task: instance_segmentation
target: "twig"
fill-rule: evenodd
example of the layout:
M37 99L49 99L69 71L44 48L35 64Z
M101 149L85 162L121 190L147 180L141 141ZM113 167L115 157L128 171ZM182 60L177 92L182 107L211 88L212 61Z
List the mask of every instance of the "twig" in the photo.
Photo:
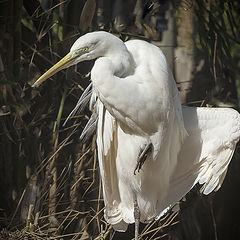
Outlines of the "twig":
M26 192L26 188L25 188L21 196L15 211L13 215L9 224L8 223L8 227L11 226L12 223L14 218L15 218L17 212L19 208L24 196Z

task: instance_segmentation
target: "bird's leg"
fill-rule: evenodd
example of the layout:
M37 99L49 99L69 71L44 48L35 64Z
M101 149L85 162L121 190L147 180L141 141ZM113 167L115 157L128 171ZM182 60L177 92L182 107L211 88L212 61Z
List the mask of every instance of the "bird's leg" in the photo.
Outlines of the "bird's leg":
M139 172L142 167L142 166L144 163L148 155L152 150L153 145L151 144L153 143L148 143L150 144L146 144L143 150L140 151L137 162L136 166L134 170L134 175L136 175L136 171L138 171Z
M138 206L136 194L134 194L134 212L135 228L135 240L138 240L139 229L140 219L140 213L139 206Z

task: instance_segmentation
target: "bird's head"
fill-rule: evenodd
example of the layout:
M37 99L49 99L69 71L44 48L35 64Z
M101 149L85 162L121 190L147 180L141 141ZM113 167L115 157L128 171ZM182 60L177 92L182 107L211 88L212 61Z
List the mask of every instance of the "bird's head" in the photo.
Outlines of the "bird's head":
M33 87L36 87L59 71L69 67L83 61L95 59L107 55L113 47L122 43L120 39L109 33L102 31L94 32L88 33L82 36L75 41L70 50L70 52L39 78L37 80L33 85Z

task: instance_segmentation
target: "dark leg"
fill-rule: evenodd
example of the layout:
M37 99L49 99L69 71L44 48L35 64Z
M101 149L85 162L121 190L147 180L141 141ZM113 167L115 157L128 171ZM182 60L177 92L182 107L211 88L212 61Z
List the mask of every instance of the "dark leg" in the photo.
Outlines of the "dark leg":
M140 219L140 212L139 207L137 201L136 194L134 194L134 211L135 227L135 240L138 240L139 229Z
M151 144L153 143L150 143L146 145L143 150L140 151L138 158L137 164L134 171L134 175L136 175L136 171L138 171L139 172L146 159L148 155L152 150L153 145Z

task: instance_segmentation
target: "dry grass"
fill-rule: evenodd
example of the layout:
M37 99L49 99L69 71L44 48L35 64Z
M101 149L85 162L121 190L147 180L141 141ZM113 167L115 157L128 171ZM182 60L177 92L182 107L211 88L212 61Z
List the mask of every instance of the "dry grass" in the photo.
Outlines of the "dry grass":
M2 17L3 27L1 37L5 46L0 52L0 146L2 161L0 161L0 180L5 189L1 189L1 200L7 210L1 211L0 223L4 227L0 234L0 239L114 239L115 233L110 225L106 223L103 217L104 206L102 196L101 184L99 180L95 136L84 144L79 140L80 134L89 116L88 110L72 119L63 129L62 124L71 111L89 80L86 75L91 68L91 64L81 65L80 71L76 68L60 73L38 90L30 88L31 83L62 56L67 53L72 43L79 35L83 34L82 27L86 20L87 28L92 29L91 21L96 21L94 14L97 9L90 4L93 0L85 1L62 1L44 11L40 5L34 5L37 1L24 1L24 6L13 5L14 1L3 1L1 8L13 18L6 15ZM231 59L229 52L240 49L235 46L240 43L238 31L239 21L236 17L240 7L234 0L223 4L225 10L224 14L217 4L205 5L200 0L193 4L189 1L182 1L184 10L197 7L196 19L202 23L199 27L199 35L196 39L196 44L199 49L207 52L215 83L219 86L218 96L230 101L233 97L225 86L225 82L234 83L234 74L228 74L226 66L235 66ZM152 17L161 7L150 9L142 25L138 23L122 31L121 37L128 39L132 37L148 40L159 40L159 33L151 23ZM168 214L159 221L151 223L145 226L140 235L140 239L160 239L166 237L165 230L177 223L177 214ZM81 25L79 21L79 9L85 9L81 16ZM100 27L101 15L96 24ZM16 10L9 7L11 2ZM110 23L102 23L108 27Z

